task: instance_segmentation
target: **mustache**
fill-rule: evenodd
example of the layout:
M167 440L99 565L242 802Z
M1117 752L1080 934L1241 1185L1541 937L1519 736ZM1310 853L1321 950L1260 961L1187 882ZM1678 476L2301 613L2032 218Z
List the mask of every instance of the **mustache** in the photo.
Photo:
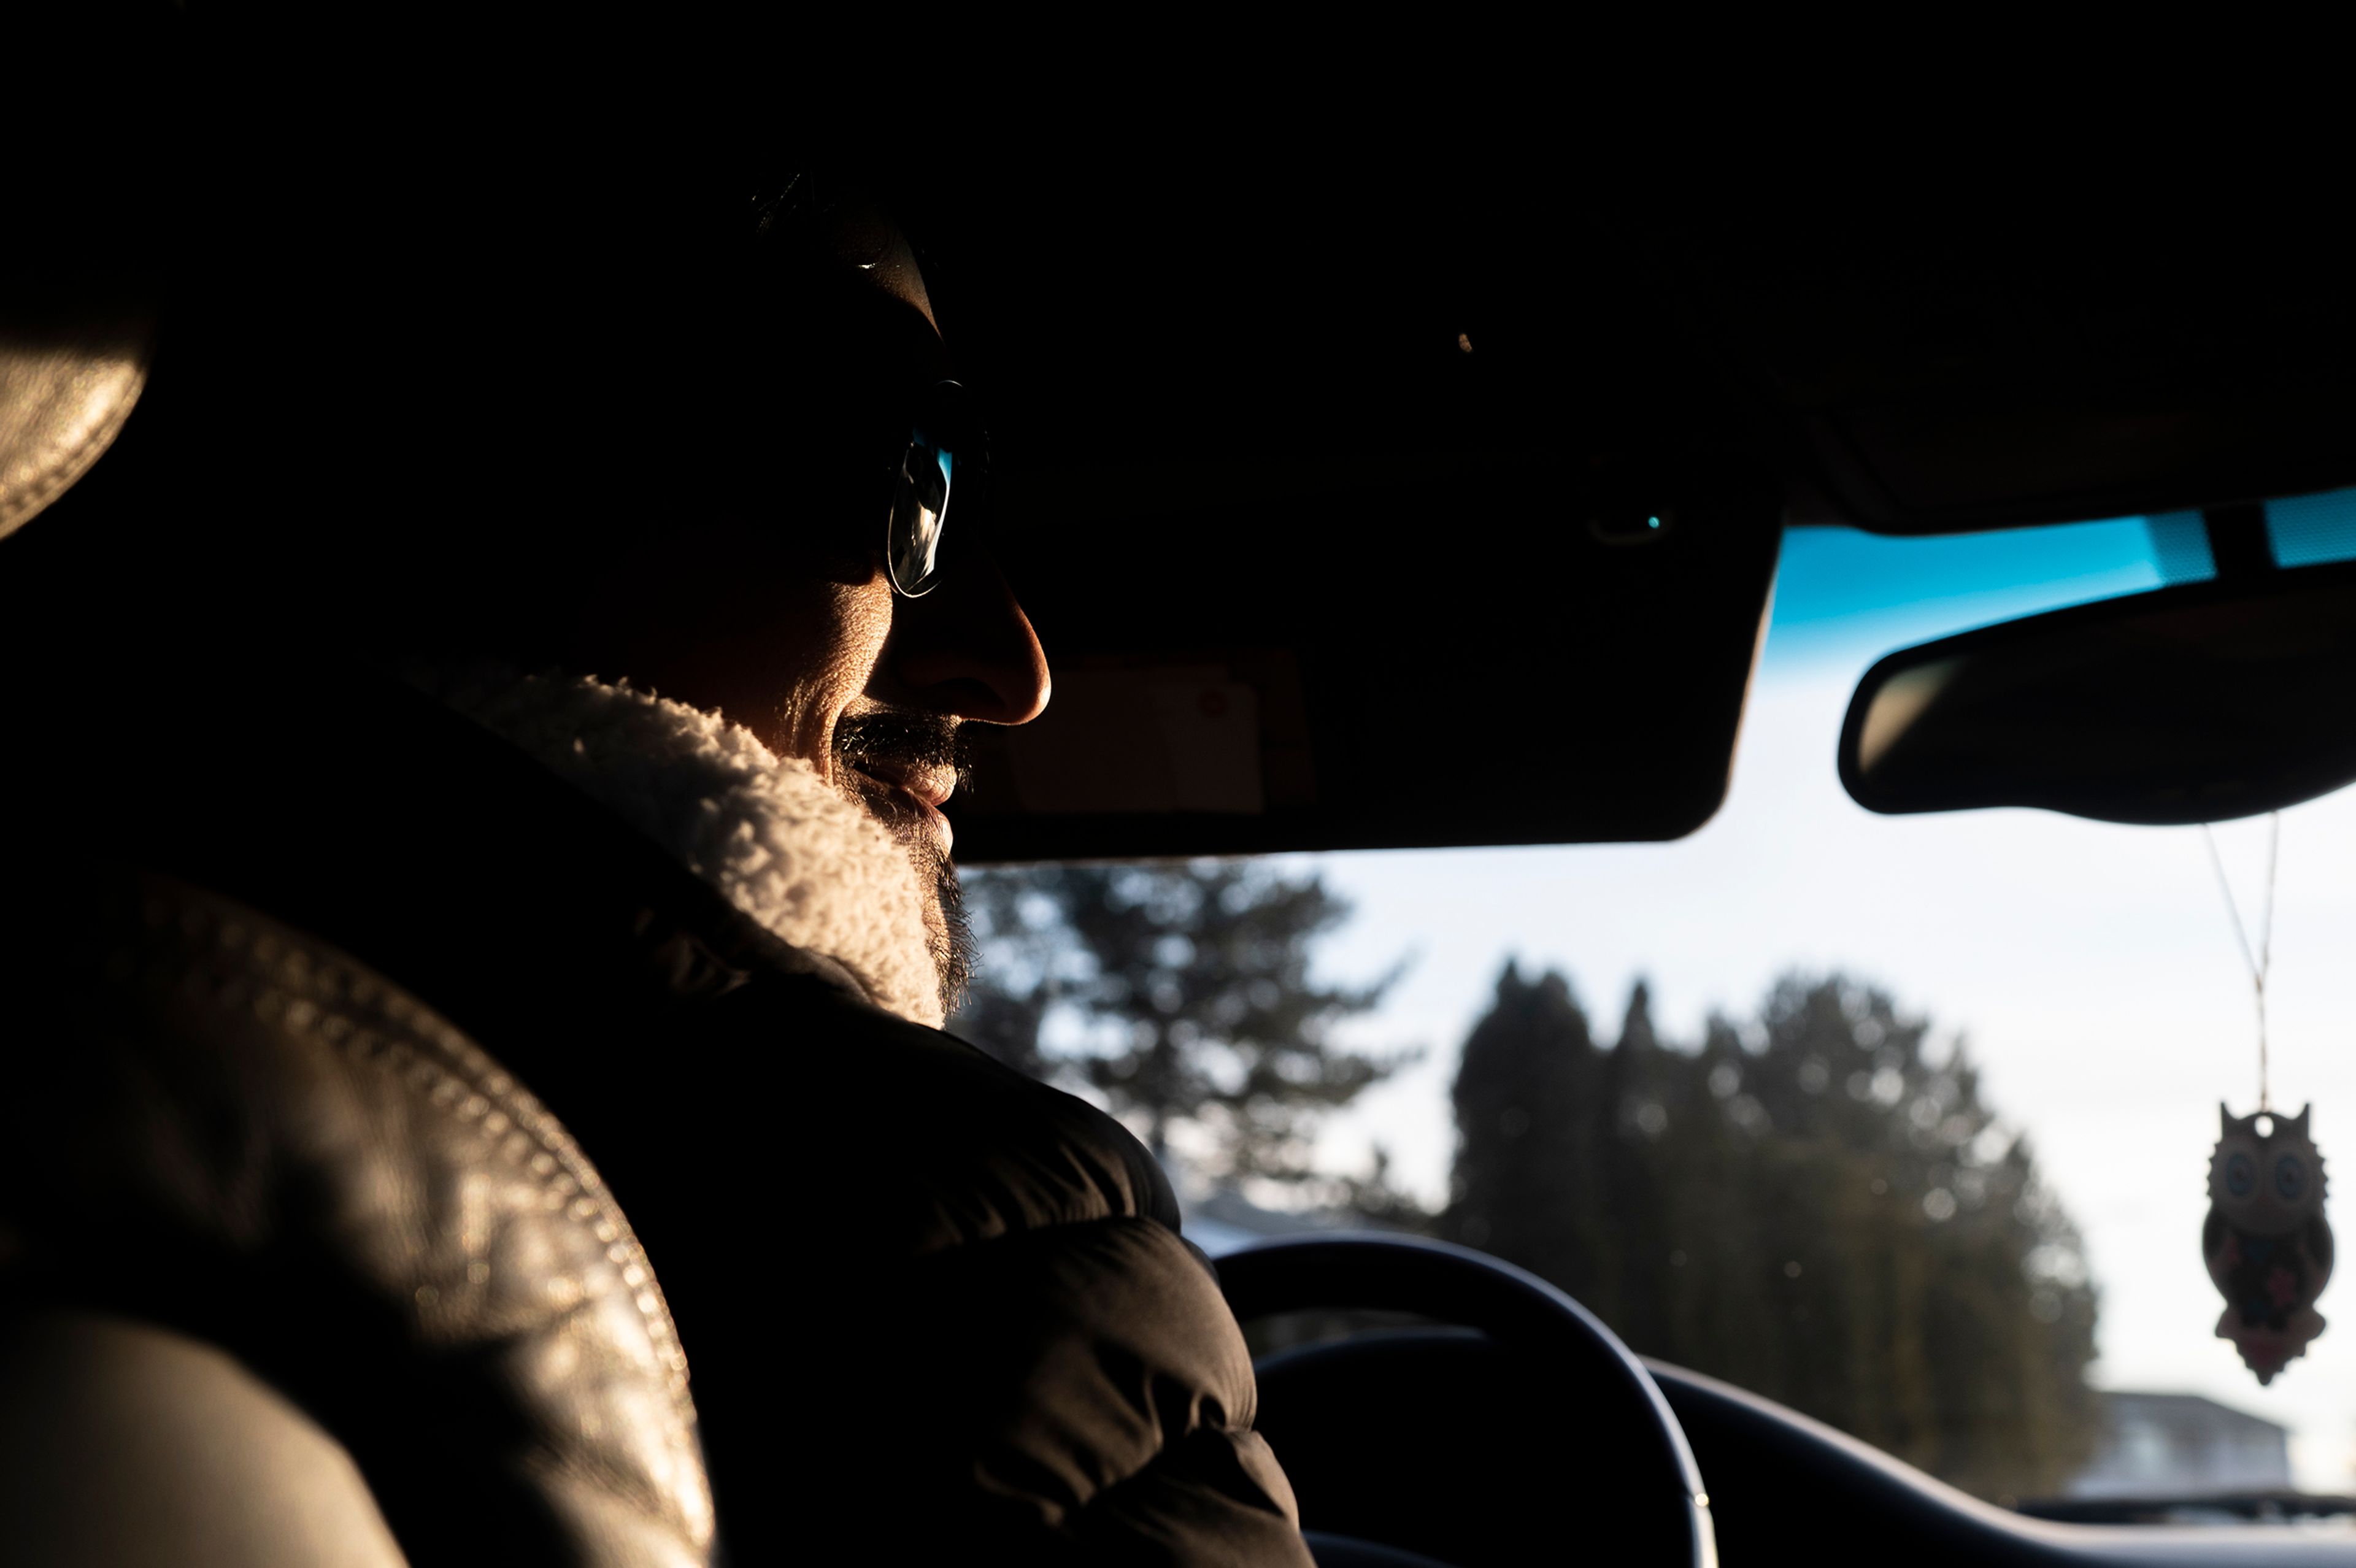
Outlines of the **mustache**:
M833 749L837 761L855 766L863 762L949 767L954 771L960 789L969 782L971 749L963 732L963 721L947 716L883 709L839 719L834 731Z

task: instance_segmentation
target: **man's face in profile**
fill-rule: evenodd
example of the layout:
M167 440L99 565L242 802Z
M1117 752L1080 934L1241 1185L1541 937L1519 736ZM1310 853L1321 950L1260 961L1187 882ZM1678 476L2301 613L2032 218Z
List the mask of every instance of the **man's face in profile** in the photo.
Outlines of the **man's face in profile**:
M597 621L626 629L593 654L601 664L749 729L776 752L801 760L861 805L908 850L926 893L926 921L948 1003L969 970L945 807L959 782L962 725L1026 723L1044 708L1050 690L1045 657L1023 612L953 498L943 518L938 583L919 599L895 593L884 560L892 498L885 470L897 452L848 462L842 449L907 428L920 397L954 372L911 251L900 233L871 212L853 209L830 219L819 233L825 252L802 281L813 297L794 305L814 325L778 352L796 396L728 458L755 475L741 502L669 530L664 551L675 571L614 573Z

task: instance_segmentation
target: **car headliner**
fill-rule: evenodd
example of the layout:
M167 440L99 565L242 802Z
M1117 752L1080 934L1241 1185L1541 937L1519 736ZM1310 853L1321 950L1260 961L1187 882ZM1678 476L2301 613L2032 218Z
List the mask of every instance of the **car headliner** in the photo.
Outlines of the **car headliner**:
M986 747L958 830L970 860L1666 838L1697 827L1720 802L1784 522L1826 522L1917 536L2226 505L2356 479L2356 327L2325 258L2279 213L2255 247L2239 213L2109 197L1852 188L1806 212L1687 185L1570 194L1526 166L1440 145L1411 164L1309 168L1281 156L1130 170L1118 179L1068 162L947 170L894 191L924 251L946 331L994 407L1001 544L1062 679L1062 709ZM1204 707L1251 709L1256 736L1218 740ZM1039 234L1073 235L1065 265L1039 265Z

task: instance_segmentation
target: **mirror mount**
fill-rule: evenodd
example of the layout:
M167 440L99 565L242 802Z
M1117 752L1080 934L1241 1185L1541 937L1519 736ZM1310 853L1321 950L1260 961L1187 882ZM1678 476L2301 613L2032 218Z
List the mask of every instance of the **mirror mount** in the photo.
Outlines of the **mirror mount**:
M2262 504L2250 503L2203 509L2201 517L2218 581L2240 583L2276 571Z

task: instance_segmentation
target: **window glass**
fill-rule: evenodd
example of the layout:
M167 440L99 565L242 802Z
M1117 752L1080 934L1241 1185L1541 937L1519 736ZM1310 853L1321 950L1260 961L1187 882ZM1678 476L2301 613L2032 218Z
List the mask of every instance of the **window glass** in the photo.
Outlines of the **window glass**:
M2210 580L2215 576L2214 560L2201 516L2197 510L2150 515L2145 521L2156 565L2163 581L2169 586Z
M2200 828L2132 828L2018 809L1881 818L1850 803L1834 772L1839 722L1863 669L1895 647L2013 617L2213 575L2195 513L1944 538L1897 539L1818 527L1787 534L1768 637L1725 806L1699 832L1675 843L1288 856L1227 867L1041 869L970 875L986 972L1005 982L965 1026L1122 1114L1167 1152L1198 1241L1215 1253L1263 1234L1340 1222L1397 1224L1484 1243L1572 1284L1634 1347L1758 1387L1997 1502L2157 1499L2149 1517L2179 1517L2225 1488L2349 1492L2356 1451L2356 1328L2336 1327L2263 1389L2214 1332L2222 1303L2201 1263L2206 1173L2222 1100L2246 1113L2256 1090L2251 987ZM2270 989L2275 1103L2314 1105L2314 1133L2327 1160L2356 1149L2356 1054L2344 1048L2356 925L2356 790L2284 813ZM2254 928L2267 865L2264 822L2217 827L2222 866ZM1054 936L1059 898L1084 911L1087 940ZM2320 500L2269 512L2281 543ZM1510 777L1511 754L1489 736L1481 761ZM2326 1294L2324 1317L2356 1326L2356 1307ZM1403 715L1402 734L1425 733L1445 715Z
M2356 559L2356 489L2345 489L2266 502L2265 508L2268 535L2277 566L2294 568Z
M1843 528L1803 528L1787 530L1779 570L1764 675L1782 675L1797 667L1851 661L1861 648L1880 652L1975 626L2214 576L2198 514L2171 514L1987 533L1913 538L1877 535Z

